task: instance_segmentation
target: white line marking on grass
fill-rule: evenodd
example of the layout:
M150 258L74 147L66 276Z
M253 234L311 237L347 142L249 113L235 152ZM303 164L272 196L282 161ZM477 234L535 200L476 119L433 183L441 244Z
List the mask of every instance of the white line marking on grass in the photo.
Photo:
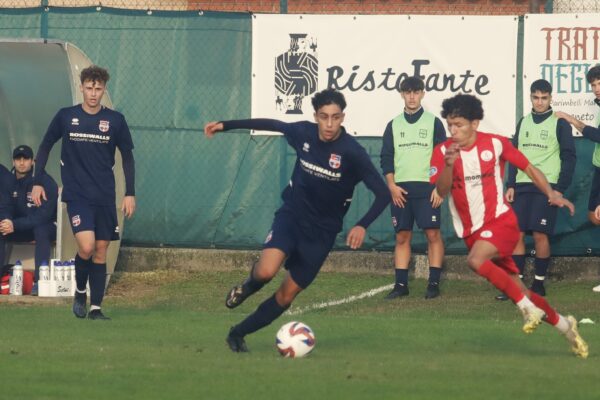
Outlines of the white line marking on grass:
M285 314L288 315L297 315L302 314L309 311L322 309L337 305L346 304L366 298L371 297L379 293L392 289L394 286L394 284L390 284L388 285L382 286L359 294L336 300L329 301L315 304L302 308L287 311Z

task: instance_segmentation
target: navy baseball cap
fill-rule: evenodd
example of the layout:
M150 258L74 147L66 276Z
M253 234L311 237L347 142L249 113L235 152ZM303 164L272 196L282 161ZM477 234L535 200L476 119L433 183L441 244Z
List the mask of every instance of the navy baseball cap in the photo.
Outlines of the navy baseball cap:
M20 145L13 150L13 159L20 158L18 157L23 157L29 159L33 159L33 151L29 146L25 145Z

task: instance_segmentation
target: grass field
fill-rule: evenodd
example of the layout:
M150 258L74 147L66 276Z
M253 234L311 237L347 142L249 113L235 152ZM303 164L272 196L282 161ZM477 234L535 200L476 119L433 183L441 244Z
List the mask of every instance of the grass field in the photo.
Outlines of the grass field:
M292 316L284 315L272 325L246 338L251 353L234 355L223 342L229 327L243 318L274 290L278 282L272 283L237 309L230 311L223 306L224 295L232 284L243 278L242 272L217 272L173 273L167 279L164 272L118 274L110 287L103 311L114 319L109 322L78 320L70 313L70 302L0 303L0 399L488 399L600 399L600 330L597 325L582 325L580 331L590 345L591 353L587 360L578 359L571 354L563 337L546 324L531 335L521 333L521 316L511 303L494 301L495 290L485 282L444 281L442 298L423 300L425 281L411 281L411 297L392 302L382 300L384 293L358 301ZM293 309L305 308L315 303L343 298L388 284L392 278L378 275L324 273L296 302ZM600 321L600 295L591 292L591 283L559 283L549 285L549 299L561 312ZM317 344L312 354L303 359L284 359L279 356L274 345L275 333L282 323L299 319L312 327L316 334Z

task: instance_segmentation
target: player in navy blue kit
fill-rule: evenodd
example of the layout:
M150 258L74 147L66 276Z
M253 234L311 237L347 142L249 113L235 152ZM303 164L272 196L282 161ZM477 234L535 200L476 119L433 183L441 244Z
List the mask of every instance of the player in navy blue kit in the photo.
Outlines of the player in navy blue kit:
M0 259L4 259L5 241L16 242L28 242L35 241L34 263L35 263L34 283L31 294L37 295L38 288L37 283L39 276L39 268L43 261L49 262L51 250L51 244L56 238L56 209L58 193L58 186L50 175L44 174L39 180L44 188L47 196L47 201L43 201L39 207L34 206L31 196L33 184L33 173L34 157L32 149L26 145L19 145L13 151L13 171L15 178L15 185L13 193L13 216L0 221Z
M14 210L13 195L16 183L14 175L4 166L0 163L0 221L3 220L12 218ZM3 267L6 260L5 249L4 243L0 243L0 269Z
M257 310L229 331L226 341L233 352L248 352L244 337L270 324L285 311L300 292L308 287L315 278L334 244L336 236L342 229L343 218L349 208L355 186L362 181L376 196L370 208L348 233L346 244L353 249L358 249L362 244L368 227L386 207L390 200L389 191L365 150L343 127L345 100L342 94L332 89L327 89L316 94L312 100L316 124L308 121L291 123L268 119L258 119L212 122L205 125L205 136L212 137L216 132L237 129L251 129L281 132L296 152L297 158L290 183L282 193L283 205L276 211L271 230L266 238L260 258L251 270L249 279L231 289L226 298L226 307L233 308L239 306L246 298L260 289L274 277L284 262L288 272L275 294L262 303Z
M111 240L118 240L119 234L115 200L115 182L113 170L116 147L120 150L125 178L126 191L121 208L127 218L131 217L135 210L133 141L124 116L120 113L102 106L101 102L109 76L106 70L95 65L82 70L80 78L83 103L75 106L61 109L52 120L38 150L34 178L36 182L32 192L33 201L37 206L46 195L42 187L36 184L43 172L51 149L58 140L62 139L61 162L61 174L63 186L62 201L66 203L71 225L78 247L75 259L76 281L77 287L72 310L76 317L103 320L110 319L101 312L101 305L104 295L106 275L106 253ZM90 313L86 307L86 285L89 279L90 290Z

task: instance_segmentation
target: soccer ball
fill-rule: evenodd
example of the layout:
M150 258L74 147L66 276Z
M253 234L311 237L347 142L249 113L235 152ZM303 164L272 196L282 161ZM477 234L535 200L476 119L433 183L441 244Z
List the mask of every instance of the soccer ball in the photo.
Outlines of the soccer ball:
M301 322L293 321L282 326L279 330L276 336L276 345L279 352L283 357L296 358L304 357L312 351L315 345L315 335L311 328Z

